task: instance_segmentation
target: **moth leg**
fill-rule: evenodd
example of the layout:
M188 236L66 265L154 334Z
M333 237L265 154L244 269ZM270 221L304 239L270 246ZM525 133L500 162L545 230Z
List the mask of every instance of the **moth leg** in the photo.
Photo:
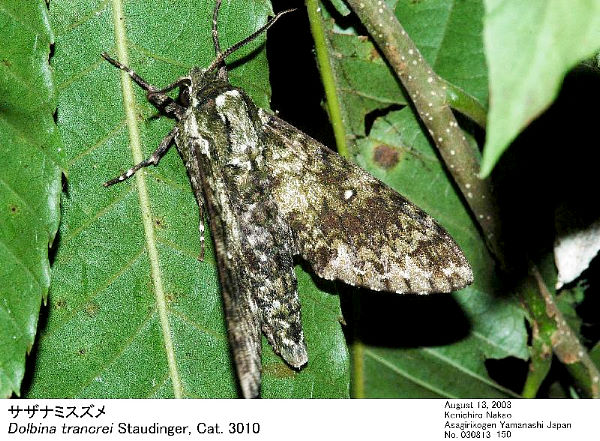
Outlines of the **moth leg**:
M156 90L149 90L146 94L148 100L164 115L168 117L174 118L179 121L185 115L186 108L167 95L167 92L180 87L185 86L189 89L191 84L191 80L188 76L179 78L175 81L162 89Z
M199 209L199 227L200 247L200 251L199 260L202 261L204 260L205 250L205 239L204 216L204 212L202 204L198 203Z
M193 161L188 161L186 164L190 178L190 182L192 186L192 189L196 199L199 211L199 223L198 225L200 241L200 254L197 260L204 261L205 245L205 231L204 222L205 214L204 214L206 205L202 188L201 176L199 168L197 163Z
M104 186L107 187L123 181L134 175L138 170L151 164L156 166L164 155L169 149L175 136L178 132L179 129L176 125L163 139L156 150L152 154L150 157L131 168L121 175L104 183Z
M186 76L185 76L177 79L177 80L161 89L157 90L153 90L149 91L149 94L164 94L176 88L180 87L184 85L190 85L191 81L190 77Z
M205 205L202 193L202 189L196 184L192 181L193 190L196 197L199 213L199 222L198 226L200 243L200 253L198 257L198 261L204 261L205 249L205 236L204 217L205 219L204 210Z
M153 91L158 89L156 87L148 83L144 80L134 71L128 67L110 57L107 53L103 52L101 55L104 59L114 66L123 71L127 73L138 86L147 91Z
M189 85L190 81L189 77L182 77L164 88L159 89L155 86L148 83L133 70L103 52L102 57L114 66L128 74L137 85L147 92L147 98L160 112L169 117L173 117L179 120L185 112L185 108L176 102L165 93L183 85Z
M185 108L170 97L164 93L153 92L147 92L147 97L148 101L158 109L161 115L176 119L178 122L184 116L185 112Z

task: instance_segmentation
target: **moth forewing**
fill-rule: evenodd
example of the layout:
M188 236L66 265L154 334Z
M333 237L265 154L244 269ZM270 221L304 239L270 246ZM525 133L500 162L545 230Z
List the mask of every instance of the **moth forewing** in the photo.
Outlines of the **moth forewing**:
M308 360L302 327L293 256L298 254L308 261L319 276L373 289L407 293L447 292L461 288L472 282L471 269L464 255L451 237L429 216L389 187L284 121L258 108L244 91L229 84L224 63L225 57L268 28L283 12L254 34L223 52L219 48L216 21L220 4L217 0L212 31L217 56L207 69L193 68L190 73L163 89L150 85L129 68L104 55L109 62L128 73L133 80L146 91L148 100L164 115L176 119L176 124L151 157L106 184L111 185L128 178L142 167L157 164L173 142L184 162L200 209L200 217L207 213L214 242L230 342L243 395L254 398L260 394L261 357L261 333L290 366L300 369ZM173 88L180 88L179 99L170 98L166 93Z
M338 279L350 284L372 289L403 293L451 292L472 283L472 270L465 256L452 238L434 219L398 193L357 166L277 117L261 111L261 116L272 150L277 152L270 166L271 173L281 184L276 187L275 196L294 233L299 252L310 263L317 274L325 279Z

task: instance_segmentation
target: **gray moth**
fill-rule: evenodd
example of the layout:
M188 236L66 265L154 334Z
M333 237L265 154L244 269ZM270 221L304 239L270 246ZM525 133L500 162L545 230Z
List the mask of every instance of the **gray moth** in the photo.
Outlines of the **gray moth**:
M463 288L473 281L472 270L465 256L453 239L435 220L395 191L360 168L271 113L257 107L243 90L229 84L225 58L263 32L288 10L278 14L258 31L223 52L220 48L217 29L217 19L221 0L217 0L213 16L213 38L216 56L208 68L195 68L163 89L145 82L137 73L105 54L104 59L128 74L136 84L145 90L147 99L163 115L176 120L175 125L150 157L104 185L108 186L132 177L142 166L155 165L174 143L183 161L200 211L200 233L203 241L203 218L208 218L215 249L230 344L243 397L260 396L261 372L261 333L265 336L276 352L291 366L298 369L307 363L308 356L303 334L293 257L301 256L319 277L369 289L403 293L449 292ZM177 99L167 95L173 89L180 90Z

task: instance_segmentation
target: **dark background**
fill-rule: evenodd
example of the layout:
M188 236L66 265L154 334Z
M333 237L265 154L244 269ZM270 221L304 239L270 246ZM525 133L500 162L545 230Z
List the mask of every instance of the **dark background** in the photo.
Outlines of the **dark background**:
M566 78L557 100L518 137L502 158L492 176L501 207L502 221L506 228L505 246L516 262L525 258L538 261L551 255L557 226L555 213L559 210L562 219L583 224L600 217L598 172L599 156L597 104L600 100L600 71L595 63L589 62L576 67ZM324 95L316 62L308 18L302 0L272 0L275 12L294 7L298 10L288 14L269 30L267 49L272 90L271 107L285 120L332 148L335 144L327 114L323 106ZM345 331L350 344L357 337L369 344L396 347L413 347L421 345L439 345L460 339L468 330L468 322L456 322L457 312L455 303L436 296L426 299L409 296L392 296L360 291L353 296L341 295L342 306L347 324ZM600 294L598 290L600 263L597 257L588 270L576 281L566 287L571 288L581 281L587 285L585 299L575 309L582 320L581 333L583 343L590 349L600 338ZM528 362L510 358L502 360L487 360L486 365L491 376L502 385L520 393L528 371ZM569 377L560 363L555 363L540 392L539 397L568 395ZM485 133L475 131L475 135L482 147ZM344 24L352 24L352 17L343 19Z

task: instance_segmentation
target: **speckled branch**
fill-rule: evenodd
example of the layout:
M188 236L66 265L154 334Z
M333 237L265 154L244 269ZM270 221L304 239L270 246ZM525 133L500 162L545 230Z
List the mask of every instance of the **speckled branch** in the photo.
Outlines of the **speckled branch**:
M346 0L363 23L404 86L446 165L476 218L493 253L504 267L505 261L501 239L499 218L495 201L489 181L478 179L479 165L479 158L467 141L450 108L447 98L447 85L431 68L407 34L394 14L382 0Z
M530 271L538 286L538 291L545 303L545 308L542 313L534 314L533 320L550 320L554 322L554 331L550 338L554 354L564 365L586 395L591 398L600 398L600 373L590 357L586 349L569 326L554 300L554 296L548 289L542 276L535 266L531 264ZM536 300L525 299L530 306Z

